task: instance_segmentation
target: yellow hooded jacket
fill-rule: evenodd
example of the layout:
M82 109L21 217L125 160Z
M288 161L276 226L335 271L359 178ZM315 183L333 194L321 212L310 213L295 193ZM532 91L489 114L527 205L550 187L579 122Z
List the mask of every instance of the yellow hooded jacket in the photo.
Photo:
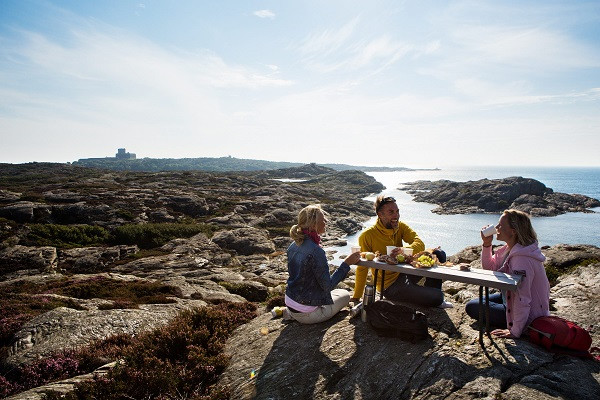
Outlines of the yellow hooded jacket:
M418 236L416 232L403 222L399 222L396 229L389 229L384 226L378 217L376 224L364 231L360 236L358 240L362 252L378 252L381 254L386 254L386 246L411 247L415 254L424 250L425 246L423 242ZM368 267L358 266L357 265L353 298L362 298L368 274ZM394 272L386 271L385 276L384 288L389 287L399 276L399 272ZM377 290L381 291L381 271L378 272ZM373 277L375 270L371 268L371 273ZM403 246L403 242L409 245Z

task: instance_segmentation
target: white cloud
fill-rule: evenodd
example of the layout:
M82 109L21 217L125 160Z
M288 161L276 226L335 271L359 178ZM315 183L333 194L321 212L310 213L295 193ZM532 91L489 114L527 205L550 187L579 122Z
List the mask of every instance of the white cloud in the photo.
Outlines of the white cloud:
M600 67L600 55L596 47L587 46L562 33L541 28L500 26L476 26L455 30L452 35L461 55L470 54L465 61L480 64L499 64L517 68L527 71L552 71L564 69L596 67Z
M258 17L261 18L265 18L274 19L276 15L275 14L275 13L270 10L265 9L263 10L259 10L254 12L253 14Z
M317 33L313 33L308 36L299 47L300 52L307 57L317 57L321 58L336 52L344 46L352 36L356 28L359 21L359 17L356 17L338 29L328 29Z

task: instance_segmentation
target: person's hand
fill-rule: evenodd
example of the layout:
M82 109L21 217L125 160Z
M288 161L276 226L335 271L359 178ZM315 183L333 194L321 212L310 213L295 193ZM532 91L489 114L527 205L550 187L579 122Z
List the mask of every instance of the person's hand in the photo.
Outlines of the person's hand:
M509 329L496 329L492 331L491 334L498 337L507 338L515 338L511 333Z
M360 260L361 257L360 252L355 252L346 257L346 258L344 261L345 263L349 265L353 265L357 264Z

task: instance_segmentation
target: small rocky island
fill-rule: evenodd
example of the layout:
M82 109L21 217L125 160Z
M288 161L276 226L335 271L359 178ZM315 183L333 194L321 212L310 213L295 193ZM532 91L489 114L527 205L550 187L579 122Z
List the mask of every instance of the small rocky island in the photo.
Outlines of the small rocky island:
M447 180L429 181L418 181L404 184L400 189L405 190L414 197L414 201L432 203L439 206L431 211L440 214L497 213L509 208L517 209L528 213L533 216L554 216L570 212L593 212L589 208L600 207L600 200L583 195L559 193L554 191L535 179L519 177L510 177L502 179L484 179L476 181L456 182Z

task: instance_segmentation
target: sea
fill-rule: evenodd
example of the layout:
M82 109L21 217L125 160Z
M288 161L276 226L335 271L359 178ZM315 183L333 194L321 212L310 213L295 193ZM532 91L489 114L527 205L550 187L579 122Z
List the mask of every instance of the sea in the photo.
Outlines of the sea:
M403 184L420 180L447 180L463 182L485 179L497 179L515 176L537 179L556 192L572 194L581 194L600 199L600 167L453 167L431 170L416 170L385 172L367 172L386 187L381 193L395 197L400 211L400 220L408 224L419 236L428 248L440 246L449 255L455 254L467 247L481 244L479 231L484 226L497 223L501 213L496 214L440 215L431 212L437 205L412 201L411 195L399 189ZM569 213L552 217L532 217L532 224L537 234L540 246L560 244L588 244L600 247L600 207L592 209L593 213ZM351 245L357 244L361 232L346 237L347 245L338 247L332 247L325 249L337 252L337 255L349 254ZM363 230L375 223L375 216L363 224ZM379 193L377 193L364 199L372 202ZM503 244L495 239L493 244Z

